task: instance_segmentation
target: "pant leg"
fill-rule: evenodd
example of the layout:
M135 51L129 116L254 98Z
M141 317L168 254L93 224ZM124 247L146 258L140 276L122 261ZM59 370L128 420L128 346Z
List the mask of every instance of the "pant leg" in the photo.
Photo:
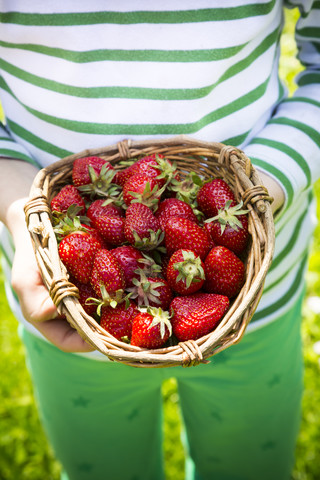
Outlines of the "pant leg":
M67 354L24 330L22 335L27 351L27 358L33 381L41 417L50 442L58 459L62 463L64 470L64 480L152 480L163 479L162 438L162 410L161 387L162 376L158 369L142 369L130 367L112 362L108 363L89 359L73 354Z
M240 343L214 356L210 364L187 369L177 374L182 411L186 427L191 458L195 464L197 480L289 480L294 463L294 451L300 424L303 377L302 345L300 332L301 316L301 299L288 313L274 322L244 336Z

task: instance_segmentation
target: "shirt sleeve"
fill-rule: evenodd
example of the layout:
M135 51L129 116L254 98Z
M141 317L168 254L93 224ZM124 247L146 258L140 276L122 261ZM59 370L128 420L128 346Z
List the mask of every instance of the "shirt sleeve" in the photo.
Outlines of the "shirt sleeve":
M10 135L4 124L5 123L0 122L0 158L9 158L21 160L32 164L40 168L39 164L33 159L25 148L20 144L15 141Z
M244 148L245 153L249 156L256 167L269 173L279 181L285 193L286 199L283 211L291 205L299 196L301 192L311 187L320 176L320 20L320 4L318 0L292 1L286 4L289 8L298 7L300 11L300 16L296 26L295 34L298 50L298 57L304 69L296 78L297 88L293 96L285 99L279 104L270 120L254 139Z

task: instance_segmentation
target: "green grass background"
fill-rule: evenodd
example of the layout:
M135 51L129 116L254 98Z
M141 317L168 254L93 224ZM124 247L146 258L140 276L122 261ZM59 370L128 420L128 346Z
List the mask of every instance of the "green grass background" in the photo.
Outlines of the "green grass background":
M3 275L0 269L0 444L0 480L59 480L60 465L54 458L41 426L36 407L31 383L25 363L24 349L17 334L17 323L10 311L6 300L3 283ZM305 390L303 400L303 418L296 451L296 461L292 480L320 480L320 418L319 407L320 403L319 358L314 349L314 343L320 340L320 328L319 315L311 309L309 299L315 296L320 296L320 227L318 226L315 233L314 244L310 257L307 278L307 296L304 308L303 331L305 366ZM184 480L184 454L180 439L180 420L178 399L175 381L173 379L166 382L163 387L164 405L164 432L165 436L164 449L166 480ZM286 11L286 22L281 41L282 51L280 67L280 74L287 84L291 94L295 89L294 76L302 69L295 57L296 48L293 36L294 25L298 17L298 10ZM320 186L319 181L315 186L316 195L320 200ZM320 217L320 211L318 207L318 220Z

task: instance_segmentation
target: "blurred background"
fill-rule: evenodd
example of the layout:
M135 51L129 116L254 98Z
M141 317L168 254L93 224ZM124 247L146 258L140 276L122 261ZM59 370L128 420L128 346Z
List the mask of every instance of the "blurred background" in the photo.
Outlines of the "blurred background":
M0 370L1 374L0 379L0 480L59 480L60 466L53 456L39 421L29 375L25 363L24 349L17 334L17 322L10 311L5 296L2 271L0 267ZM304 305L303 331L305 366L305 388L303 400L303 418L296 451L296 460L292 480L320 480L320 383L319 379L320 369L320 222L315 232L313 248L310 257L307 278L307 295ZM164 407L164 448L166 480L184 480L184 453L180 438L181 430L180 415L175 380L167 380L163 387ZM295 88L294 77L302 68L296 57L296 47L293 34L294 26L299 14L298 9L285 11L285 27L281 40L281 49L280 74L288 87L291 96ZM318 201L318 221L320 218L320 181L314 186Z

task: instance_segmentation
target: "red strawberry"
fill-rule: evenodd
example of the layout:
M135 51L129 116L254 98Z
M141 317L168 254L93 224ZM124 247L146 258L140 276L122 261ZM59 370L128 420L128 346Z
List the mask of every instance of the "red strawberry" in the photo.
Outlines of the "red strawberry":
M127 290L131 293L131 298L136 300L138 306L150 306L159 307L164 310L168 309L169 306L172 299L172 291L166 280L162 278L148 277L146 275L141 269L140 271L140 278L133 278L132 283L134 285Z
M190 220L183 218L173 217L167 220L165 231L165 244L168 254L171 255L177 250L182 249L193 250L203 261L206 256L210 248L210 240L206 231L198 225Z
M79 215L83 215L86 209L84 200L74 185L66 184L52 199L50 204L52 212L66 213L71 205L76 205L80 208L77 213Z
M151 250L157 247L162 242L164 235L160 228L160 224L150 208L145 205L138 203L131 203L126 212L125 235L128 242L138 248L145 250Z
M222 179L216 178L204 184L200 189L197 195L197 200L198 206L207 218L212 217L218 215L219 210L224 208L227 201L231 199L232 203L231 206L235 206L237 203L233 192L229 185Z
M113 170L113 166L109 162L104 159L100 157L94 156L87 156L89 157L84 157L76 159L73 164L72 175L73 184L77 187L84 185L90 184L92 180L90 175L89 168L90 166L94 171L98 177L103 166L104 166L109 170Z
M169 313L164 311L160 308L150 308L145 311L141 312L134 318L132 326L132 331L131 344L143 348L149 348L153 349L163 346L171 335L172 330L171 326Z
M204 288L207 292L225 295L231 298L235 297L239 292L243 285L245 280L245 267L243 262L230 250L223 246L216 246L210 251L205 260L205 272L206 280L204 286Z
M171 302L170 311L172 315L171 321L174 334L179 341L195 340L211 332L218 324L223 316L229 308L229 301L228 297L222 295L203 293L196 293L188 296L177 297Z
M100 242L101 246L101 248L105 248L109 250L110 246L106 241L101 234L95 227L88 225L82 225L82 228L89 233L97 240Z
M161 227L164 231L166 223L169 218L174 217L186 218L198 224L198 220L191 206L185 202L181 200L174 198L167 198L159 203L158 208L155 213L156 216L159 220Z
M142 263L139 263L139 261L144 259L143 253L134 247L130 245L122 245L110 251L118 261L122 268L124 273L126 287L132 286L132 281L134 277L138 278L139 274L134 272L142 267Z
M101 288L104 287L107 293L111 296L120 290L124 290L125 284L124 273L119 263L109 250L103 249L99 249L95 255L90 280L92 286L97 296L101 298Z
M133 319L139 314L139 310L134 302L129 300L127 303L123 302L119 304L114 308L111 306L102 306L101 311L101 318L100 325L107 331L112 335L119 340L125 341L130 339L131 337Z
M104 215L110 215L120 217L124 215L124 211L119 207L113 204L114 203L109 203L105 206L106 200L104 199L100 199L93 201L90 205L87 210L86 215L91 221L92 225L94 225L97 218Z
M153 178L157 178L161 187L167 181L172 177L177 175L176 168L169 160L165 159L163 155L159 154L152 154L154 155L146 156L141 158L125 169L121 171L118 171L115 177L114 182L123 187L127 180L133 176L133 175L140 174L144 175L144 177Z
M204 265L200 257L190 250L179 249L170 258L166 271L166 277L169 285L174 291L183 295L188 295L200 290L205 280Z
M94 316L96 312L97 307L95 306L97 305L92 302L86 300L93 298L94 296L95 298L95 293L92 287L89 283L83 284L73 277L72 278L71 276L70 281L72 283L78 288L79 292L79 302L87 314L91 316Z
M62 261L68 269L69 273L75 277L79 281L83 283L89 283L94 259L96 253L101 247L100 242L89 233L82 231L77 231L69 234L60 241L59 248L59 254Z
M120 195L120 187L114 183L114 179L116 172L111 164L96 157L85 157L87 158L79 159L74 162L72 176L74 184L81 193L93 200L97 197L104 197L111 201L118 202Z
M123 199L126 205L130 205L132 201L137 201L146 205L150 207L155 207L159 202L162 192L160 188L159 183L155 178L149 178L142 174L136 174L129 178L125 184L123 188Z
M95 224L97 229L107 243L113 245L121 245L126 242L126 238L124 233L125 219L124 217L119 217L108 215L104 215L96 219Z
M242 202L233 207L229 206L232 201L227 201L225 208L220 210L217 216L206 220L205 222L208 227L211 237L215 244L224 246L228 248L238 255L244 251L248 243L249 238L248 225L248 219L246 215L248 210L242 210Z
M216 246L212 238L211 233L211 224L209 223L204 223L203 226L203 228L206 232L208 236L210 243L210 250L215 246Z

